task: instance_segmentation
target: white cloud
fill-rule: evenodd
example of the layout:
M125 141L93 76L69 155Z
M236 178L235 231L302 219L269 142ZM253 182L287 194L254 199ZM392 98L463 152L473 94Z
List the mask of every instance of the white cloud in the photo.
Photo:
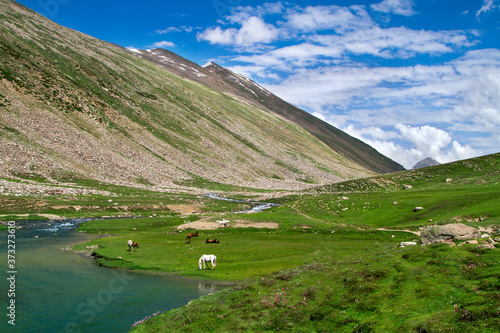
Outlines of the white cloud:
M443 130L427 125L419 127L413 127L400 124L396 124L395 128L399 131L402 137L416 146L417 150L428 153L431 156L437 156L443 148L445 148L452 142L452 138L449 134Z
M303 69L298 71L281 82L274 85L268 85L267 88L276 93L286 100L296 104L305 105L316 102L323 105L331 105L342 106L352 103L354 95L358 100L359 104L363 99L372 97L375 93L374 89L376 89L384 83L404 83L405 80L410 80L414 74L413 68L372 68L364 66L357 67L337 66L311 69ZM389 94L393 89L386 90L381 89L384 93Z
M463 121L454 125L458 129L463 129L468 127L472 130L495 133L499 133L500 121L500 50L489 49L491 50L480 50L468 52L465 56L453 62L452 63L457 73L455 81L462 83L463 88L458 92L461 99L453 109L454 113Z
M364 8L360 6L343 7L331 5L333 6L310 6L303 9L290 10L286 18L287 22L285 26L291 28L301 31L305 31L334 30L338 33L344 33L350 31L368 28L375 24Z
M360 130L355 130L354 126L350 125L346 128L350 132L355 133L360 137L369 137L373 139L374 140L381 140L385 141L391 139L399 138L400 136L399 134L393 131L386 131L379 127L372 127L374 126L361 128Z
M164 29L158 30L155 31L155 34L160 34L160 35L164 34L168 34L174 32L180 32L181 30L180 28L176 27L169 27Z
M430 156L441 162L475 156L483 151L487 153L497 152L500 145L500 49L466 51L470 47L478 45L482 36L479 30L439 30L413 29L403 26L382 27L372 19L365 6L314 6L302 7L279 3L254 7L236 7L220 26L212 27L198 34L198 39L229 47L239 52L229 60L236 62L232 69L247 76L263 78L267 83L262 85L282 98L303 108L319 118L361 139L408 168L423 158ZM407 0L385 0L369 7L373 10L406 16L415 15L414 2ZM497 9L497 0L485 0L478 16ZM382 65L393 59L399 59L407 65ZM444 55L455 60L439 61L439 57ZM418 64L421 55L427 65Z
M483 3L482 7L477 11L476 16L478 18L482 15L489 12L493 11L496 9L500 9L500 5L499 4L495 4L496 0L484 0Z
M232 28L224 30L218 26L207 29L204 31L197 34L197 40L203 40L207 41L212 44L230 45L234 44L234 37L237 33L237 29Z
M371 8L376 11L388 13L392 13L405 16L411 16L416 13L413 9L414 3L410 0L384 0L380 3L371 5Z
M377 137L373 137L369 132L373 131L364 129L366 128L358 129L351 125L349 125L341 129L350 135L363 141L371 146L384 155L403 165L406 169L410 169L419 161L425 158L424 153L414 148L407 149L393 141L389 141L389 139L399 137L399 134L389 130L386 135L382 129L378 128L375 130Z
M305 58L293 54L292 51L302 52L306 50L305 46L309 47L308 63L315 63L318 59L331 58L338 58L349 54L360 55L367 54L385 58L407 58L422 54L429 54L433 55L447 53L475 44L478 32L455 30L443 31L415 30L403 27L382 28L373 20L363 6L310 6L303 8L296 6L284 9L282 4L267 4L256 8L248 7L238 7L234 8L231 15L226 17L227 22L234 26L225 29L220 26L211 27L197 34L197 40L221 45L240 48L237 51L242 51L241 47L252 47L258 44L269 44L279 41L291 41L294 45L289 45L272 54L282 59L285 53L298 60L299 65ZM379 3L396 8L406 8L412 4L406 0L392 1ZM274 25L265 21L266 15L275 14L282 14L282 20L277 20ZM297 45L297 41L305 41ZM247 49L248 52L256 49Z
M500 142L500 50L472 50L456 60L437 66L391 67L341 66L301 70L278 83L265 86L284 99L311 111L315 115L335 126L341 128L371 145L381 152L407 167L411 167L422 157L432 157L440 162L444 162L476 156L480 154L497 152ZM387 128L394 127L398 134L381 130L381 125ZM390 140L394 139L402 140L398 145Z
M266 67L264 66L230 66L226 68L236 73L238 73L244 75L244 76L249 78L253 76L253 75L257 75L263 77L267 76L266 71Z
M373 26L367 29L357 30L340 35L317 35L310 38L314 41L322 45L330 47L354 54L368 54L384 58L408 58L420 54L430 54L434 55L439 54L448 53L466 46L470 46L475 43L469 40L470 34L466 32L457 30L447 31L438 31L414 30L403 27L388 28L384 29L378 26Z
M193 27L189 26L183 26L179 27L170 27L163 29L157 30L153 33L161 35L172 33L185 32L189 33L193 31Z
M278 31L273 25L265 23L262 18L257 17L253 16L243 23L240 29L235 37L236 45L252 45L258 43L268 43L274 41L277 37Z
M397 124L394 128L400 132L386 131L376 127L357 129L351 125L342 129L347 133L369 144L383 154L403 165L406 169L410 169L421 160L427 157L431 157L441 163L445 163L457 160L465 159L477 156L482 153L474 149L467 145L463 146L457 141L452 139L451 135L445 131L428 125L416 127L401 124ZM416 147L406 148L402 145L395 142L390 139L399 139L410 142Z
M347 108L354 114L355 110L371 110L373 117L369 115L365 118L367 123L378 124L386 119L378 119L377 115L389 108L393 109L392 120L398 121L397 113L401 114L412 123L422 122L423 117L428 122L475 123L483 129L486 123L494 129L500 124L500 51L490 50L485 52L474 51L468 53L463 57L443 65L429 66L417 65L413 67L393 67L341 66L298 70L287 78L275 84L265 86L286 100L302 106L313 105L321 106L331 109Z
M159 41L161 42L156 42L151 45L150 47L153 48L157 48L174 47L175 45L175 44L169 41Z
M244 21L239 29L233 28L223 29L218 26L206 30L197 34L198 40L204 40L209 42L212 44L216 44L238 46L250 46L261 43L269 43L277 39L278 35L278 30L273 25L265 23L263 19L255 16L253 16L248 18Z
M253 65L261 66L265 66L267 68L277 68L284 69L285 65L284 61L278 57L269 52L265 54L248 55L248 56L243 55L234 57L233 60L239 62L249 63L254 64L247 67L253 67Z
M259 5L255 7L247 6L238 6L231 8L231 13L224 18L228 21L233 24L237 23L242 24L250 18L254 16L259 17L263 17L268 15L279 14L284 12L285 8L281 1L276 3L264 3L263 5Z

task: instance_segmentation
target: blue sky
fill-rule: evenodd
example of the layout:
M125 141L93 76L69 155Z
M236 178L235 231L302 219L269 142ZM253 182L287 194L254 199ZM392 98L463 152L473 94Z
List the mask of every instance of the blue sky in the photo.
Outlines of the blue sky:
M22 4L65 26L125 47L141 49L163 47L201 65L212 61L247 76L279 96L369 144L385 155L409 168L425 157L431 157L442 163L500 151L500 0L310 0L304 1L205 0L170 1L20 0Z

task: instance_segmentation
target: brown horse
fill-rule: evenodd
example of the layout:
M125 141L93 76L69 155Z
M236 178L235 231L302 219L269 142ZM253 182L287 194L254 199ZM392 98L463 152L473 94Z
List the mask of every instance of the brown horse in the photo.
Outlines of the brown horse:
M194 237L198 237L198 231L194 233L188 233L187 238L186 236L186 241L187 243L191 243L191 238Z
M206 239L206 243L219 243L219 240L215 239Z
M133 240L128 240L127 244L129 249L127 250L130 251L131 251L133 247L134 251L137 250L135 249L139 250L139 244L136 242L131 241Z

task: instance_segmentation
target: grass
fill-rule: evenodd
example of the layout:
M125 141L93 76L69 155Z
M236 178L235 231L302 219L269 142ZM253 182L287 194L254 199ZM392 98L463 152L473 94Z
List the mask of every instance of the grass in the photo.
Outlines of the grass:
M414 229L427 224L460 221L476 226L499 225L498 155L488 157L490 170L480 169L473 162L443 166L422 171L417 176L411 171L384 177L387 185L364 191L359 182L372 182L378 179L347 182L333 186L342 187L340 192L320 190L300 196L282 198L282 207L245 217L255 221L277 220L284 235L299 226L312 227L296 233L304 240L311 236L316 240L315 251L302 251L302 258L307 264L241 283L232 289L202 298L184 307L155 317L132 331L153 332L169 327L170 331L194 332L265 331L285 331L308 332L326 331L347 332L498 332L500 308L498 251L477 252L474 246L452 247L444 245L398 249L392 246L403 238L412 238L411 234L399 232L377 234L372 228ZM412 189L401 190L402 183L412 183ZM293 258L293 254L286 246L281 250ZM413 212L416 205L426 207L423 211ZM368 228L364 232L350 226ZM446 182L447 175L455 178L450 182ZM253 266L262 264L248 262Z
M79 250L93 244L97 262L106 266L166 273L199 280L217 281L236 285L233 289L202 298L185 307L157 316L138 327L137 331L333 331L366 332L406 331L415 332L450 331L485 332L496 331L499 326L498 250L479 252L471 245L451 248L443 245L400 249L395 246L402 240L415 240L416 235L401 230L417 230L424 225L459 221L475 226L499 226L500 154L445 165L328 185L278 199L281 205L257 214L235 214L248 204L215 200L190 194L172 194L147 190L153 181L141 175L130 178L143 189L122 187L99 182L83 176L89 170L77 163L67 170L25 170L12 173L19 183L41 184L52 188L50 181L69 183L67 189L89 189L94 191L80 194L65 194L55 187L45 195L3 195L0 199L0 220L43 217L48 214L69 217L125 216L134 218L95 220L82 225L81 230L109 235L80 245ZM353 177L355 165L335 154L307 131L281 118L242 103L229 95L215 92L191 81L180 79L143 60L97 41L89 42L85 53L78 52L69 44L83 39L60 29L52 29L36 18L29 20L39 38L27 38L6 28L0 43L0 76L20 94L30 95L29 102L39 110L60 110L68 121L100 140L100 130L123 135L142 153L163 163L169 160L168 150L180 152L178 157L202 166L198 176L180 168L185 180L177 180L181 185L228 192L243 191L249 196L263 192L219 183L210 177L227 159L235 169L223 174L229 183L249 176L248 183L266 176L275 180L300 178L303 183L318 181L305 176L304 167L336 173L335 163L345 164L344 178ZM174 229L183 223L203 219L213 221L223 216L233 221L276 222L280 228L268 230L231 228L203 232L188 245L184 233ZM197 270L196 261L202 253L215 253L219 259L216 270ZM20 142L35 147L40 146L9 127L1 127L0 136L16 136ZM11 114L11 98L0 94L0 109ZM129 238L142 244L139 252L127 252L125 244ZM22 15L1 14L2 19L14 25L24 20ZM117 112L137 124L137 133L116 117ZM154 139L148 147L135 136L142 131ZM54 150L40 149L56 162L62 158ZM285 147L271 156L262 146ZM200 213L193 215L177 209L188 205ZM204 244L204 238L218 238L220 244ZM358 153L347 147L344 153L359 158ZM43 47L41 40L52 43L55 47ZM201 137L215 146L200 144ZM114 55L106 58L99 49ZM213 154L219 150L235 154ZM295 158L278 158L281 153ZM269 162L278 168L269 171ZM425 208L415 213L416 205Z
M424 225L460 222L477 227L494 227L493 237L499 239L500 211L500 153L475 159L414 171L408 171L340 183L274 199L279 205L259 213L247 214L235 213L250 205L244 203L214 200L207 197L162 193L96 183L73 177L74 182L109 192L112 196L92 195L75 198L51 198L5 197L2 211L11 215L20 210L34 215L55 210L54 204L86 206L73 215L96 216L121 214L114 205L132 207L127 212L137 218L93 220L80 225L80 231L108 234L80 245L76 249L93 248L97 263L105 266L162 273L198 280L235 285L230 289L195 300L185 307L154 316L133 330L140 332L168 331L173 332L285 331L304 332L332 331L346 332L497 332L500 323L499 250L478 251L474 245L451 247L441 244L423 247L396 247L402 241L418 241L418 236L406 230L416 231ZM237 228L231 227L212 230L199 230L200 236L186 244L186 231L177 231L177 225L201 220L213 222L223 217L234 223L240 220L253 223L272 222L279 224L279 229ZM197 270L197 260L203 254L215 254L218 258L216 270ZM192 215L181 214L169 209L174 205L198 206L200 213ZM129 238L141 244L140 251L127 252L126 242ZM220 244L205 244L205 238L217 238ZM236 197L240 199L259 193L240 193ZM423 206L424 210L414 211L415 206Z
M175 232L173 227L186 221L178 217L170 218L111 220L92 221L84 223L80 228L81 231L97 231L113 235L112 237L96 239L81 245L82 248L93 245L98 245L97 253L97 262L102 265L123 268L145 270L183 276L198 280L207 280L231 283L253 277L262 277L277 270L290 269L302 265L312 257L334 255L345 256L353 253L353 247L359 247L357 252L360 256L370 245L382 241L395 246L400 241L412 239L408 234L400 233L393 239L390 234L378 231L363 232L346 229L335 233L303 230L265 230L253 228L222 228L214 230L199 230L200 237L192 239L191 243L185 243L186 232ZM218 266L214 271L197 269L197 260L203 254L217 254ZM140 252L128 252L126 243L129 238L141 244ZM219 244L205 244L207 238L220 240ZM187 218L191 222L194 218ZM167 258L164 253L169 253Z
M181 308L157 316L132 330L134 332L163 332L167 326L170 332L274 332L279 331L310 332L497 332L500 322L499 313L500 309L498 252L476 253L471 246L452 248L446 245L406 248L392 248L389 252L384 245L374 245L362 256L355 255L324 257L294 269L276 272L256 281L240 283L232 289L203 297Z
M46 219L46 214L61 216L66 218L81 217L99 217L108 216L121 217L125 216L132 217L150 216L155 215L161 216L180 215L171 206L184 205L195 207L201 212L212 212L219 213L242 210L248 208L249 204L236 202L215 200L202 196L187 194L177 194L151 191L143 188L134 188L103 183L74 174L60 173L60 178L73 185L57 186L41 181L40 184L54 189L51 194L33 195L4 196L0 197L0 221L20 219ZM87 193L79 194L64 194L56 188L66 188L70 193L72 189L87 189ZM16 183L22 183L23 181L11 179L3 179Z

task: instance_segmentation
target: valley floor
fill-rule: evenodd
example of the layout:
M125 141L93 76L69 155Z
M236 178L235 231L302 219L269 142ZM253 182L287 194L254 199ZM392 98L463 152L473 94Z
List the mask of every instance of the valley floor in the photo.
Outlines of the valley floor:
M488 232L496 240L500 240L500 154L479 159L340 183L286 196L277 196L271 200L279 205L263 211L249 214L239 212L252 207L250 202L225 201L197 195L158 192L114 186L102 186L86 196L60 196L35 198L4 196L1 214L7 219L21 212L35 218L43 214L63 214L67 216L119 216L126 213L130 218L91 220L80 225L80 231L109 235L77 246L76 250L91 248L97 263L105 266L173 275L190 279L235 284L232 289L203 297L182 308L158 315L133 329L140 332L169 331L189 332L278 331L310 332L323 331L360 332L497 332L500 315L499 249L481 250L471 244L451 247L447 244L405 247L397 246L404 241L419 241L418 234L422 227L431 224L463 223ZM216 269L198 270L197 263L202 254L217 255ZM127 251L127 240L140 243L140 251ZM218 227L217 220L229 220L227 228ZM251 201L262 193L247 193L246 200ZM196 231L200 234L187 242L187 233ZM240 193L232 195L240 200L246 198ZM217 239L219 243L207 243L205 239Z

